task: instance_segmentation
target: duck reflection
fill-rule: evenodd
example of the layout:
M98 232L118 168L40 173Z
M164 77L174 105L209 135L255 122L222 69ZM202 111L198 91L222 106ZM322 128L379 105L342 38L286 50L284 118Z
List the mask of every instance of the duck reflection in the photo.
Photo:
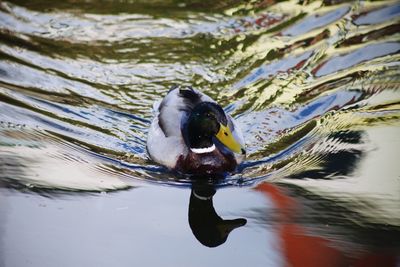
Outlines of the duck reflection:
M213 185L193 185L191 193L189 207L188 218L190 227L194 235L199 242L205 246L210 247L216 247L226 242L227 239L232 230L245 225L247 221L243 218L239 218L230 220L225 220L218 215L213 205L213 196L215 195L216 191Z

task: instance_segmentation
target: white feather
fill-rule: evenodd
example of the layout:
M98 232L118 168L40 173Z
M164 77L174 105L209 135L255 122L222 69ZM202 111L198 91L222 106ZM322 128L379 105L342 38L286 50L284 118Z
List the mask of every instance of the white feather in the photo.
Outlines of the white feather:
M190 150L195 153L198 154L208 153L214 151L216 147L215 147L214 143L212 146L204 148L191 148Z
M180 155L187 155L187 149L185 145L181 136L172 136L166 137L163 132L159 126L158 121L158 117L156 116L153 121L150 127L148 135L147 144L147 149L150 156L153 160L169 168L174 168L178 159Z

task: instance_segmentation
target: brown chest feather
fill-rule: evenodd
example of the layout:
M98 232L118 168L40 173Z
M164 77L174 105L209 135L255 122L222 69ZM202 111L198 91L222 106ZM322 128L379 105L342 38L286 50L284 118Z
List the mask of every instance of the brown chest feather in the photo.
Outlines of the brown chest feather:
M236 160L233 155L229 154L225 154L221 153L217 148L213 152L207 153L198 154L190 151L187 156L180 156L177 162L175 169L179 171L184 173L195 174L213 174L217 173L230 172L234 171L237 165Z

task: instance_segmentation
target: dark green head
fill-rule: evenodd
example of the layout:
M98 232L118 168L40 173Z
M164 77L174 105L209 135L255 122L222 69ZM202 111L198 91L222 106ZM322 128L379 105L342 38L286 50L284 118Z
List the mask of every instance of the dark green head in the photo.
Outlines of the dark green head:
M228 126L228 121L224 111L219 105L211 102L202 102L196 106L191 113L185 126L186 141L188 146L193 150L194 149L200 153L202 153L212 151L214 145L213 138L216 138L229 149L237 153L241 153L242 149L239 143L234 138ZM206 149L202 151L198 149Z
M220 129L220 123L227 124L226 116L221 107L216 104L209 102L202 102L195 107L191 113L188 119L187 126L187 139L189 147L194 149L205 148L211 147L213 144L212 137L216 135Z

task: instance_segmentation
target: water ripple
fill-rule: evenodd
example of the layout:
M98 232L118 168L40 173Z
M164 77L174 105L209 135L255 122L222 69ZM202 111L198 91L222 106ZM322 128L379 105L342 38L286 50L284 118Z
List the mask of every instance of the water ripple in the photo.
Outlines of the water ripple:
M371 149L365 133L378 126L398 125L400 115L399 99L399 4L391 1L334 4L328 1L304 2L256 2L247 4L225 1L203 5L198 2L176 5L169 2L155 4L146 2L102 4L76 3L73 9L69 4L58 2L0 3L0 133L3 178L34 186L74 190L109 190L137 185L144 181L176 186L189 186L191 177L182 177L152 163L148 158L145 145L153 102L160 99L175 84L193 86L215 98L237 119L244 131L250 158L239 167L239 172L217 182L218 186L251 185L267 179L279 181L288 177L299 179L300 175L322 179L342 178L350 172L346 169L333 171L339 155L353 164ZM77 179L68 180L66 175L56 179L51 174L71 171ZM80 176L78 169L96 179L79 182ZM58 172L54 166L65 166Z

